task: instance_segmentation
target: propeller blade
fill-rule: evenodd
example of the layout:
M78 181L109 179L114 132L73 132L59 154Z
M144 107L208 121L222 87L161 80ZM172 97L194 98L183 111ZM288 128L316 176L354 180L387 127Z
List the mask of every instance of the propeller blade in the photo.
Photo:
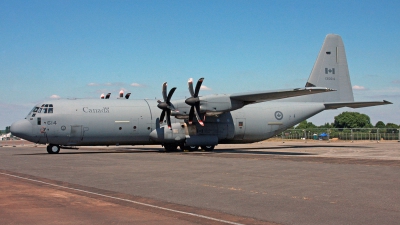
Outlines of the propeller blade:
M165 110L163 110L160 116L160 124L162 124L164 120L165 112Z
M189 124L192 124L193 120L194 113L194 109L193 105L190 109L188 121Z
M162 86L162 93L164 102L167 102L167 82L164 82Z
M194 96L193 81L193 80L191 77L188 81L188 88L190 93L193 98Z
M172 129L171 126L171 122L170 118L171 110L165 110L167 115L166 118L169 130L170 129L171 130Z
M170 100L172 96L176 89L175 87L170 90L166 100L166 103L170 103Z
M202 83L204 79L205 78L200 78L197 83L196 86L195 90L194 97L198 97L198 94L201 87Z
M199 112L200 112L200 108L199 104L196 104L194 108L195 110L195 114L198 121L201 126L204 126L204 124L200 117Z

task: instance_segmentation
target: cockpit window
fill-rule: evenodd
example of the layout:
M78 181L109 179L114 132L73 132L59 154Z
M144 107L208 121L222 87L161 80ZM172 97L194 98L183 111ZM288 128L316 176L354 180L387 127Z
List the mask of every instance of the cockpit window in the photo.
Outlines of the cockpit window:
M45 113L53 113L53 104L41 104L43 105L39 108L40 107L36 107L30 112Z

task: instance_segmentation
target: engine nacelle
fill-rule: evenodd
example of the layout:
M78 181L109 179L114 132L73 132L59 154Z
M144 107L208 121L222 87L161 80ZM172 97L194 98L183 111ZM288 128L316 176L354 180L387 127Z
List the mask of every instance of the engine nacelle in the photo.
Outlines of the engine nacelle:
M168 129L167 125L159 127L158 127L150 133L150 138L154 141L161 143L182 143L185 141L186 137L186 133L187 127L185 123L172 123L171 126L172 129Z
M173 144L180 145L182 144L186 146L205 146L203 145L209 146L218 144L218 137L214 135L197 135L197 130L195 125L188 125L185 123L172 123L171 126L172 129L168 129L167 125L159 127L154 130L150 133L150 138L154 141L165 144Z

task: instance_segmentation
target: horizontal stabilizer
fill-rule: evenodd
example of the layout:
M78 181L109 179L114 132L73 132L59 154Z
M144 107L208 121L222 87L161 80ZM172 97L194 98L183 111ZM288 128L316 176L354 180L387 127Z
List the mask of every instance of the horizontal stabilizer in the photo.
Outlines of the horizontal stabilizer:
M343 107L358 108L374 106L390 104L392 104L391 102L384 100L382 101L364 102L348 102L330 103L324 103L326 109L337 109Z
M321 93L335 91L335 90L323 87L306 87L308 88L287 89L283 90L267 91L257 92L253 92L239 93L233 94L229 97L233 100L243 101L246 104L256 103L260 102L269 101L280 99L293 97Z

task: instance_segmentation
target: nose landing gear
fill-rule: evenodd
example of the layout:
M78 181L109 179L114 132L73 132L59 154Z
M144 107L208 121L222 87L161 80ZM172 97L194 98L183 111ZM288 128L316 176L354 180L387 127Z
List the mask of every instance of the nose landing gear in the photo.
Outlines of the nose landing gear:
M49 144L47 147L47 152L50 154L55 154L59 153L60 149L60 146L58 145Z

